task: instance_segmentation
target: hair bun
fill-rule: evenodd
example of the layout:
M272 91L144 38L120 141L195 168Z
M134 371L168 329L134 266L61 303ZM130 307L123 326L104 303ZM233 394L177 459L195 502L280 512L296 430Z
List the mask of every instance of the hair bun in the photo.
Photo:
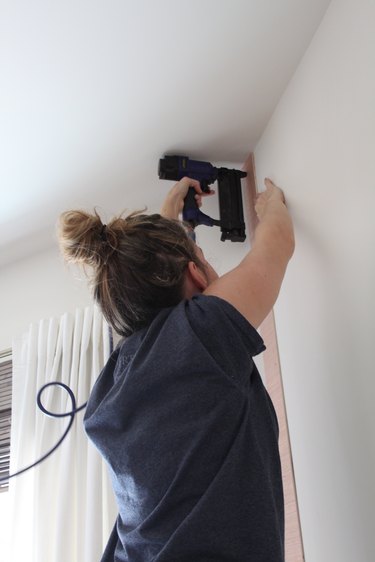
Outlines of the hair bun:
M107 227L102 222L97 212L93 215L81 210L73 210L62 213L59 220L58 230L59 244L65 259L70 262L77 263L81 263L96 267L106 261L108 257L108 250L113 251L112 244L109 247L109 239L114 240L114 233Z

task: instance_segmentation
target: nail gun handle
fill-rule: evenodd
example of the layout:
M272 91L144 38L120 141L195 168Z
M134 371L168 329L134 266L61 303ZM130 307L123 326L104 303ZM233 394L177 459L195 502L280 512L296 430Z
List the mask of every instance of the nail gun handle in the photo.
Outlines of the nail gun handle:
M191 223L193 228L198 224L199 208L195 198L197 192L193 187L189 187L188 192L184 200L183 215L183 220Z
M193 229L198 225L208 225L206 226L221 225L220 221L216 221L207 215L201 212L199 208L195 198L196 192L194 188L190 187L187 195L184 200L183 215L183 220L189 222Z

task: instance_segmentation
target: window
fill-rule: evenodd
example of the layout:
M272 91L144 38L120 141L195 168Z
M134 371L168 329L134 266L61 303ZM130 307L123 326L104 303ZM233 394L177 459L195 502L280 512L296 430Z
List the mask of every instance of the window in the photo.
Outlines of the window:
M11 350L0 352L0 475L1 481L4 477L6 480L0 482L0 494L8 491L9 464L10 462L10 441L11 419L12 384L12 365Z
M10 507L8 489L8 484L10 452L11 407L12 375L12 359L11 350L0 352L0 478L6 478L6 482L0 482L0 525L2 536L0 550L0 562L7 562L10 558L9 546L10 526L10 519L9 515Z

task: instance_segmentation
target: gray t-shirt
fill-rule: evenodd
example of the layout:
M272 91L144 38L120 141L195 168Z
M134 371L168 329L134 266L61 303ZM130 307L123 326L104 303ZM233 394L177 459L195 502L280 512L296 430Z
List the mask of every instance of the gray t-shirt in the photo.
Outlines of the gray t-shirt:
M284 562L284 504L278 441L278 422L272 403L252 358L266 349L260 335L232 305L218 297L198 295L160 313L150 325L127 338L113 353L97 381L90 396L84 420L86 432L108 463L119 511L117 520L102 560L126 562Z

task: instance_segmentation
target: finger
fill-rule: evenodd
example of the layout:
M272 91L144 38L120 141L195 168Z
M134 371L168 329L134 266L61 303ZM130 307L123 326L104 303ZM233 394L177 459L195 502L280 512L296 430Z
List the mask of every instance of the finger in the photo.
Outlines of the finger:
M180 182L184 185L189 187L193 187L197 192L197 193L201 194L202 192L201 186L199 181L192 178L186 177L185 177L180 180Z
M202 206L202 200L201 195L197 194L196 193L195 198L196 202L199 208L200 207Z
M276 187L272 180L269 178L265 178L264 182L267 188L268 189L274 187Z
M209 192L202 192L202 196L204 197L206 196L213 195L215 194L215 190L211 190L211 188Z

